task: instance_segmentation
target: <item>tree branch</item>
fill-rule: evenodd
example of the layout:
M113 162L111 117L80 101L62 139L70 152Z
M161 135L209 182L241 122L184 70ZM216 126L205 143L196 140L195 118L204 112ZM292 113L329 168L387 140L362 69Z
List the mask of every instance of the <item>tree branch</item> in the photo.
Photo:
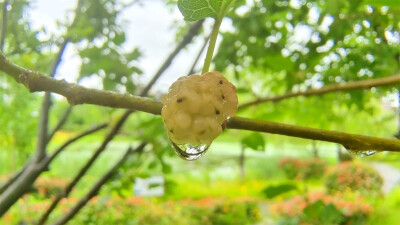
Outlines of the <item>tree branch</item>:
M141 104L149 104L151 110L145 112L156 114L160 114L162 105L161 102L147 98L124 94L120 94L112 92L106 91L102 91L91 89L84 88L89 92L93 91L100 92L104 92L106 96L110 94L113 94L121 96L125 99L126 103L122 101L122 105L128 103L129 106L123 108L128 108L121 117L114 125L106 136L101 145L75 177L68 185L61 194L54 199L52 203L48 209L42 216L38 223L38 225L44 224L47 220L52 211L55 209L61 199L69 195L73 188L86 173L98 157L105 149L108 144L114 137L118 132L131 113L135 110L144 111L144 109L140 110ZM152 79L141 92L140 95L142 96L146 96L151 87L161 75L170 65L173 59L190 41L188 41L190 35L191 36L190 40L194 37L193 34L195 29L193 27L200 26L196 22L189 31L188 30L189 34L185 35L186 38L183 38L181 42L167 58L166 60L160 67ZM110 104L103 99L98 99L106 104ZM131 99L134 98L134 104L129 105L133 101L128 100ZM97 95L92 95L95 97ZM81 86L75 85L79 87Z
M123 115L120 120L116 122L116 123L111 129L106 136L101 145L81 169L71 182L64 189L53 201L49 208L47 210L42 216L37 225L45 224L49 216L56 207L62 198L67 198L75 186L86 173L96 160L99 156L106 148L108 144L114 137L118 132L132 111L127 110Z
M367 80L359 81L352 81L342 84L338 84L328 85L323 87L319 89L311 89L306 91L300 92L289 92L285 94L279 96L262 98L249 102L239 105L239 109L242 109L251 106L268 102L277 102L288 98L302 96L320 95L332 92L344 91L348 90L361 89L368 89L373 87L393 85L400 83L400 74L398 75L394 75L382 78L371 79Z
M86 136L105 128L109 125L105 123L103 123L95 126L79 134L72 138L67 141L56 150L55 151L55 152L43 162L41 162L46 164L45 168L46 167L51 163L53 159L57 157L58 155L59 154L71 144Z
M83 137L97 131L106 127L108 125L105 123L98 125L85 131L73 138L69 140L61 146L52 155L51 157L46 159L46 168L52 160L63 150L69 145ZM0 186L0 194L1 194L23 173L32 161L31 158L19 171L13 174L11 178L10 178ZM66 120L72 109L72 108L73 107L69 106L63 115L59 122L51 133L48 138L48 142L50 140L57 130L59 130L66 121Z
M234 129L241 129L259 131L279 134L309 139L333 142L342 144L347 148L358 150L398 151L400 151L400 141L396 140L380 138L376 138L365 136L329 131L307 128L291 125L246 119L239 119L240 123L236 123L237 118L233 118L227 122L227 128ZM368 88L376 86L392 85L396 83L400 83L400 75L393 76L365 81L350 82L344 85L333 85L322 88L300 93L291 93L284 96L297 96L301 95L308 96L308 95L325 93L340 90L349 90L357 88ZM152 105L152 114L160 114L162 106L160 102L154 100L146 102L148 105ZM284 97L276 97L274 101L284 99ZM356 143L360 145L359 147L355 146ZM140 110L138 107L134 109ZM277 126L279 129L275 130ZM90 92L92 90L86 90Z
M209 42L211 35L211 34L207 36L204 40L203 44L200 49L188 73L188 75L190 75L194 74L195 70L195 66L196 66L202 54L207 46L208 41Z
M4 48L5 38L7 27L7 10L9 2L8 0L4 0L3 4L2 15L2 24L0 40L0 51L3 51Z
M23 171L21 175L8 187L0 197L0 217L28 190L35 181L39 175L44 171L40 166L40 162L46 158L46 148L48 141L48 116L51 105L50 93L46 92L43 99L40 116L38 128L37 141L35 153L32 164L28 164L27 169ZM68 43L68 38L65 38L59 48L59 50L51 66L50 70L50 74L49 79L53 79L54 76L61 61L62 56ZM0 68L3 64L4 60L6 61L5 57L0 50ZM79 6L75 9L78 10Z
M23 171L21 175L0 195L0 218L4 215L13 204L28 190L37 178L41 173L42 171L38 165L39 164L33 163L28 164L27 168Z
M53 225L61 225L66 223L71 219L78 213L81 208L83 208L90 199L97 195L102 186L113 176L118 169L128 158L130 154L135 153L139 153L143 150L147 143L146 142L142 142L134 151L130 146L128 149L125 153L115 165L110 169L107 172L100 180L98 180L96 184L92 186L92 187L86 195L81 198L69 212L64 215L58 220L55 222L51 224Z
M122 94L114 92L87 88L71 83L69 83L63 80L57 80L43 75L39 73L26 70L0 58L0 70L14 77L16 81L25 85L31 92L42 91L57 93L67 98L68 102L72 105L81 104L89 104L105 106L116 108L122 108L142 111L154 114L157 114L158 108L161 107L161 103L149 98L135 96L128 94Z
M48 127L49 113L51 106L51 94L48 92L46 92L43 99L41 110L39 123L38 130L36 149L35 163L40 162L44 157L46 153L46 147L49 140L48 137ZM51 66L49 77L53 78L62 59L62 55L64 54L66 47L68 43L68 39L64 39L63 43L62 43L58 52Z
M73 107L72 106L68 106L64 113L60 119L57 124L50 133L47 138L47 142L51 142L50 141L54 135L66 122L71 112Z
M61 146L53 153L51 157L45 157L41 162L37 163L29 163L22 172L12 184L6 189L4 191L0 196L0 218L13 204L15 199L18 199L21 195L21 193L25 193L31 186L40 174L47 168L51 161L69 145L75 141L87 135L102 129L107 125L101 124L92 128L80 134L69 140Z
M240 126L232 121L236 122L236 118L232 118L227 124L228 128L233 129L254 129L254 131L258 131L274 133L276 131L270 129L271 124L277 124L282 127L286 127L288 129L279 130L275 133L279 134L316 140L320 140L334 142L343 144L345 147L362 150L395 151L399 151L400 147L400 141L389 139L368 137L368 136L357 135L342 133L338 136L336 132L331 133L325 130L311 129L304 133L302 133L305 128L297 126L252 120L240 120ZM357 88L368 88L376 86L392 85L396 83L400 83L400 75L396 75L388 77L364 81L350 82L344 85L333 85L322 88L299 93L290 93L284 96L297 96L302 95L306 96L314 94L320 94L340 90L349 90ZM152 114L160 114L162 106L160 102L153 100L146 103L152 106ZM287 97L275 97L275 101L286 98ZM362 143L359 147L354 146L354 143ZM258 128L253 126L257 124L261 125ZM267 126L261 129L260 127L265 126L265 122ZM141 110L137 107L131 107L139 110ZM348 140L355 139L353 142ZM92 90L86 90L90 92Z
M1 184L0 189L0 195L10 186L16 181L29 166L32 162L32 159L29 159L21 169L13 174L8 180Z
M235 129L256 131L274 134L278 134L287 136L298 137L306 139L325 141L342 144L346 149L356 151L368 151L372 150L379 151L385 151L400 152L400 140L373 137L346 133L335 131L331 131L319 129L298 126L279 123L236 117L227 120L226 125L226 129Z
M150 89L161 75L171 64L173 60L184 47L189 44L192 40L199 32L204 20L199 20L192 25L179 44L174 50L167 58L163 64L143 90L141 91L140 95L143 96L147 94Z
M48 123L50 104L51 106L50 92L46 92L43 98L40 115L38 127L37 138L34 163L38 163L45 157L46 151L47 140L48 134L47 135L48 129Z
M39 123L38 132L38 138L36 146L35 155L32 163L28 165L26 170L23 170L21 175L6 189L0 197L0 217L17 201L19 197L23 195L34 182L37 178L43 171L39 164L46 156L46 149L48 133L48 115L51 101L49 92L46 92L43 99ZM64 42L61 46L58 53L56 58L53 62L50 74L51 77L45 77L52 80L54 75L60 62L63 52L64 52L67 40L64 40ZM1 51L0 54L0 67L2 67L5 57Z

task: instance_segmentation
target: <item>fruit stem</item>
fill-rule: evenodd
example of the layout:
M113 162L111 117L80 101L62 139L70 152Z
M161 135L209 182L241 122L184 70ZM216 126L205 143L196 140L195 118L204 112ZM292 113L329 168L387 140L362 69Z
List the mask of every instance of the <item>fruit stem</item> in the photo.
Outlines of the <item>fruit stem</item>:
M208 48L207 51L206 57L205 59L203 68L202 73L203 74L209 71L210 65L212 60L215 47L218 35L219 30L222 20L223 16L222 18L219 18L217 17L214 24L211 35Z

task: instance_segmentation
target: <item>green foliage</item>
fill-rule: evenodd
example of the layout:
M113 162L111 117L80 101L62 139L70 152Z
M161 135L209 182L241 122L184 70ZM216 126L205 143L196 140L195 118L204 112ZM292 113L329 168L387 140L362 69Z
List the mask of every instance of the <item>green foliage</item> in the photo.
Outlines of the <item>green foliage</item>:
M30 152L34 151L34 145L36 133L37 120L39 115L39 105L40 107L38 96L30 94L28 91L15 84L11 79L4 79L0 88L0 148L6 151L14 151L18 150L20 156L11 160L15 162L21 161L17 165L27 158Z
M234 0L178 0L178 7L184 17L185 21L194 21L203 19L207 17L213 17L221 19L225 14L226 12L234 2Z
M366 0L365 3L375 6L383 6L396 7L400 7L400 2L396 0Z
M114 39L114 43L117 45L123 43L120 41L124 39L124 35L117 21L117 17L119 12L123 9L123 5L115 0L100 0L98 1L81 1L78 6L77 13L76 17L66 35L66 37L70 38L72 42L79 42L86 39L86 40L93 41L97 38L105 37L108 39Z
M216 70L223 71L237 80L238 90L245 90L239 94L239 102L244 102L259 97L280 95L290 91L295 92L337 83L342 83L352 80L362 80L393 75L399 70L398 58L400 51L400 43L388 37L396 34L399 28L399 13L379 7L374 8L361 1L305 1L294 4L290 1L264 1L238 7L228 15L232 22L232 28L222 33L223 39L214 60ZM391 130L395 130L391 122L380 123L376 121L384 118L380 112L381 105L372 106L371 102L395 89L379 88L373 92L363 91L354 91L347 93L337 93L324 96L292 99L277 103L266 103L256 108L241 111L241 115L309 126L327 129L341 129L346 124L346 131L376 132L379 130L370 127L376 124L392 126ZM359 119L357 113L371 112L366 119ZM385 135L391 135L387 128Z
M194 225L205 225L252 224L259 220L258 208L255 200L223 200L203 199L195 201L191 200L181 201L174 201L160 202L156 200L150 201L139 198L130 197L125 199L105 197L93 199L89 205L78 215L70 222L74 224L130 224L167 225L171 224Z
M309 205L305 208L304 209L304 220L310 223L315 224L316 224L316 222L320 224L340 224L344 219L342 213L332 204L325 204L320 200Z
M34 149L37 127L37 122L40 112L40 94L32 94L21 85L17 84L13 79L1 73L0 82L0 147L3 151L13 153L11 157L4 162L4 169L9 168L17 169L29 156ZM31 4L30 1L15 1L11 0L7 9L6 28L6 32L3 49L3 53L13 62L23 65L32 70L42 71L47 71L50 67L53 54L47 51L48 40L38 40L38 33L43 31L32 30L28 15L28 11Z
M269 199L270 199L283 194L289 192L293 190L297 190L297 186L293 184L289 183L283 183L285 184L274 185L270 185L266 187L263 191L263 194Z
M121 28L118 18L124 7L120 2L113 0L103 0L94 2L82 1L78 8L76 17L69 31L66 35L72 42L76 43L80 42L85 44L79 50L79 54L83 62L80 71L79 81L80 79L93 76L101 80L103 84L103 89L122 92L134 93L136 88L134 78L142 73L141 69L135 65L141 54L138 49L127 49L122 46L126 40L125 32Z
M265 149L265 143L264 138L261 134L257 133L253 133L249 135L248 135L243 138L242 137L241 143L243 147L247 147L253 150L258 151L264 151Z
M210 217L210 224L226 225L237 224L253 224L259 220L259 216L257 212L257 204L253 202L240 202L238 203L224 203L215 207Z
M28 13L27 13L31 3L31 1L25 0L9 0L9 6L11 6L7 12L7 23L5 41L3 51L8 55L12 56L18 54L29 54L33 52L39 51L46 46L46 41L39 41L37 38L37 33L40 31L33 31L29 20Z
M104 89L122 92L134 93L135 89L134 79L135 75L141 74L142 72L138 67L134 66L135 61L137 61L140 55L138 49L131 50L133 51L124 55L118 47L111 45L110 42L106 42L100 46L91 46L80 51L80 55L85 63L82 66L80 72L80 79L94 75L102 79L103 87ZM111 40L112 42L115 38Z
M400 190L399 186L397 186L389 193L382 198L375 198L375 197L370 200L372 205L373 204L375 208L374 212L371 216L368 221L368 224L395 224L399 223L400 219L400 215L398 213L400 209Z
M344 162L337 166L331 171L327 175L325 179L325 185L328 191L332 193L335 192L342 192L347 190L356 191L366 194L380 194L383 183L383 181L379 174L372 168L366 165L349 162Z

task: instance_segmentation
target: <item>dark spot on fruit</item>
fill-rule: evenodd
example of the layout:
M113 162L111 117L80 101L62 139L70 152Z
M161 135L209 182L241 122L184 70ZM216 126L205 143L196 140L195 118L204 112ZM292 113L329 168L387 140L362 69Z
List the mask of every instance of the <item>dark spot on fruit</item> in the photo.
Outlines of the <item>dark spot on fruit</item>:
M178 98L177 101L177 103L180 103L184 100L182 98Z
M223 84L223 81L221 80L220 79L219 84Z
M223 95L221 95L222 99L225 99L225 96Z
M203 130L201 131L197 134L201 135L205 133L207 131Z
M170 131L172 133L174 133L172 128Z
M216 115L219 115L220 113L220 112L217 108L215 111Z

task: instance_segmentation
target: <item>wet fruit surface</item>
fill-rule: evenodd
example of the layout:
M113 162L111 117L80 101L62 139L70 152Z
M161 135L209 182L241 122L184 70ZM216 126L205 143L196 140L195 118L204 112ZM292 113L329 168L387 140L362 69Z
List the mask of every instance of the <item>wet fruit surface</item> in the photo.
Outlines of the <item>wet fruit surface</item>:
M238 103L235 86L228 81L220 72L209 72L202 75L194 75L182 77L172 84L167 94L163 96L162 101L163 102L162 115L165 124L171 141L177 144L205 145L210 145L213 140L222 132L222 125L227 118L235 115Z

